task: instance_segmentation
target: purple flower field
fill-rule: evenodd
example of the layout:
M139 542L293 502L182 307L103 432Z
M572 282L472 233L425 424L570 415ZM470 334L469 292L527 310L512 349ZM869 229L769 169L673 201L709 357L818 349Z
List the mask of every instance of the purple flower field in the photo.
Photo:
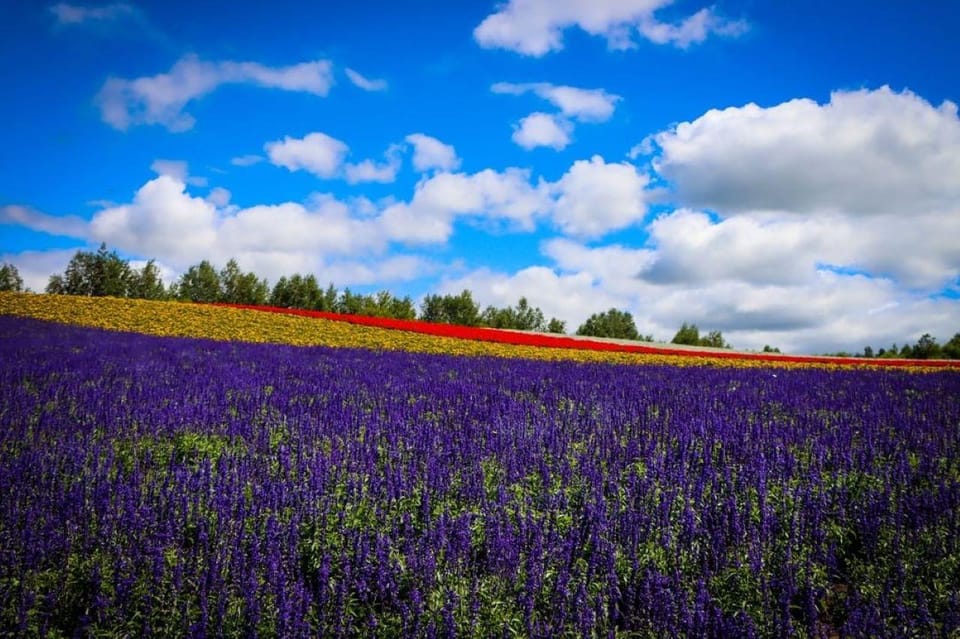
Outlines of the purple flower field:
M960 627L960 375L955 372L920 374L901 371L742 369L561 363L219 342L117 333L0 316L0 636L120 636L821 637L956 636Z

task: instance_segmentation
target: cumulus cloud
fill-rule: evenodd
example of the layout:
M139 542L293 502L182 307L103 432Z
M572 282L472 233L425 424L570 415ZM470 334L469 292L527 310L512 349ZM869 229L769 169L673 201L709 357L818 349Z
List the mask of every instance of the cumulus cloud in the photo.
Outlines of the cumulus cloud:
M902 286L933 291L960 278L960 244L953 240L960 232L960 124L955 103L945 102L937 108L908 91L897 93L886 87L872 91L835 92L824 106L810 100L794 100L765 109L756 105L712 111L653 136L658 150L652 161L657 172L671 184L676 200L685 206L713 210L722 218L714 222L701 212L679 212L653 223L651 236L664 253L660 264L649 277L672 282L704 277L753 279L771 277L793 279L812 275L819 265L864 271L875 276L891 277Z
M461 162L456 153L455 148L451 145L446 144L435 138L421 133L414 133L406 136L405 141L414 147L413 164L414 168L421 173L436 169L443 171L452 171L457 169Z
M370 92L383 91L387 89L388 85L386 81L382 79L369 79L362 75L358 72L350 68L346 68L345 72L350 82L362 90Z
M383 163L368 159L355 163L349 163L345 161L350 149L347 144L324 133L314 132L300 138L286 137L282 140L270 142L264 145L264 150L272 164L286 168L291 171L304 170L318 177L326 179L342 177L352 184L367 182L389 183L394 181L401 165L400 155L401 145L391 145L385 153Z
M550 114L537 112L525 117L515 126L512 140L521 147L528 150L538 147L549 147L559 151L565 148L571 141L570 135L572 130L572 124L564 118Z
M460 277L444 279L436 288L441 294L456 294L465 289L472 291L475 300L482 306L492 305L501 307L515 305L520 297L526 297L532 306L540 307L546 317L556 317L567 322L567 331L572 332L593 312L620 305L623 301L605 291L588 273L561 274L548 267L538 265L525 268L510 274L483 268L472 271Z
M529 231L535 227L535 219L549 211L551 203L548 185L542 181L533 186L529 171L512 168L500 172L489 169L473 174L441 173L421 181L416 187L413 197L409 203L397 203L387 208L382 215L390 238L409 243L433 243L446 241L452 232L454 218L471 217L488 222L504 222L514 229Z
M601 89L584 89L547 83L532 83L518 84L501 82L492 85L491 91L498 94L521 95L530 92L549 102L560 110L559 114L536 112L524 117L514 126L513 141L527 150L538 147L549 147L559 151L569 145L574 126L572 120L595 122L606 121L612 116L616 103L620 98Z
M712 34L731 36L739 35L747 29L746 22L726 20L710 8L704 8L676 24L665 23L657 19L655 12L671 4L673 0L623 0L615 2L557 2L553 0L510 0L505 4L499 5L496 12L486 17L474 30L474 38L482 47L507 49L525 55L538 57L563 48L563 31L576 27L591 35L603 37L611 49L628 49L635 46L635 35L658 44L669 44L682 48L701 42Z
M602 122L607 120L612 116L616 104L621 98L602 89L585 89L562 85L555 85L548 83L514 83L500 82L492 85L491 91L498 94L519 95L531 92L554 105L564 116L582 121Z
M634 166L626 163L606 163L602 157L595 155L589 160L576 161L554 186L558 196L553 212L553 220L564 233L581 237L599 237L611 231L621 229L641 221L647 213L647 194L648 176L637 171Z
M675 186L677 199L686 205L724 211L730 214L756 210L774 210L807 213L828 210L863 216L891 213L904 214L954 207L960 199L960 125L956 104L948 101L936 107L909 91L897 92L885 87L875 90L843 91L834 92L826 105L807 99L795 99L766 109L755 104L711 111L691 122L684 122L653 137L660 150L654 161L657 171Z
M272 163L292 171L304 170L322 178L331 178L338 174L349 149L344 142L320 132L313 132L302 138L293 138L286 135L282 141L268 142L263 148Z
M151 165L151 170L155 172L159 175L167 175L187 184L198 186L206 186L208 180L204 177L190 176L188 169L188 163L184 161L157 159Z
M221 61L217 62L204 61L192 54L180 59L168 72L129 80L114 77L107 80L96 97L103 121L120 130L142 124L159 124L174 132L187 131L195 125L195 119L183 109L191 101L209 94L223 84L248 84L261 87L326 96L333 83L332 63L325 60L311 61L283 67L270 67L254 62Z

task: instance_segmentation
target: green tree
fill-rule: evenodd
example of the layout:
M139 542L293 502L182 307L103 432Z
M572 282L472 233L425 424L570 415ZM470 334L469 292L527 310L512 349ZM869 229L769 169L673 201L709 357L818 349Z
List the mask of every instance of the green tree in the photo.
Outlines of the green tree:
M206 260L202 260L199 264L191 266L179 279L176 289L178 300L210 303L220 301L222 294L219 272Z
M241 270L236 260L231 258L220 272L221 296L220 301L237 304L258 305L266 304L269 292L267 282L258 278L253 272L246 273Z
M6 291L19 292L23 291L23 281L16 266L9 263L3 263L0 267L0 291Z
M105 244L101 244L97 252L77 251L68 264L64 274L51 276L46 292L51 293L72 295L125 297L129 295L133 274L129 264L114 251L108 251Z
M345 288L342 292L337 300L336 305L334 310L339 313L353 315L360 315L364 305L363 296L352 292L349 288Z
M547 326L547 332L551 333L560 334L564 334L566 331L566 323L556 318L551 318Z
M941 347L937 343L936 338L932 337L929 333L925 333L918 341L911 350L911 356L915 359L935 359L940 357L941 353Z
M614 307L605 312L591 315L576 331L576 335L636 340L641 339L633 318L629 312L619 310Z
M700 345L700 337L699 330L696 324L688 324L684 322L671 341L671 343L675 344L696 346Z
M777 347L772 347L769 345L764 345L764 346L762 350L763 353L779 353L781 352L779 348Z
M269 300L271 305L286 308L295 308L313 310L330 310L323 307L323 294L314 275L310 274L303 276L299 274L295 274L289 278L281 277L276 283L270 295Z
M151 259L139 270L134 269L131 274L131 279L129 291L129 296L134 298L156 300L167 298L167 292L162 280L159 270L154 260Z
M960 359L960 332L958 332L947 342L942 346L942 356L949 359Z
M730 345L724 341L722 334L719 330L712 331L705 337L700 338L700 345L703 346L715 348L730 348Z
M515 307L499 308L489 305L482 314L480 320L482 324L493 328L535 331L544 332L547 328L542 310L538 307L531 307L526 297L521 297Z
M464 290L458 295L427 295L421 305L420 319L430 322L453 324L468 326L478 326L481 322L481 315L479 307L473 299L469 290Z

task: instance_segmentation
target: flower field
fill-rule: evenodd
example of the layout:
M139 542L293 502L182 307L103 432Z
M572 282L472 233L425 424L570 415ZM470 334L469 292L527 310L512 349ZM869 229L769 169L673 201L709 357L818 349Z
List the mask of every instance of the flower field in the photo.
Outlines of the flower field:
M960 374L952 370L919 374L903 370L666 365L677 357L562 349L462 340L326 320L226 308L119 300L0 295L0 636L532 637L950 637L960 632Z
M908 368L915 371L929 371L947 368L960 369L960 360L898 360L776 355L715 350L702 352L667 348L640 343L624 344L559 336L391 319L268 307L246 307L239 305L210 305L114 298L0 293L0 315L12 315L115 330L167 336L197 337L229 341L261 342L309 346L349 347L477 356L631 364L668 364L677 366L770 367L809 367Z

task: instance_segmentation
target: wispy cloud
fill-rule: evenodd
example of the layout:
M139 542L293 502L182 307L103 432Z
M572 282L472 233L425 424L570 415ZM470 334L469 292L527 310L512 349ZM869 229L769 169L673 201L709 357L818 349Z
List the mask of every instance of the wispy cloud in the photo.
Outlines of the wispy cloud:
M139 17L139 10L131 4L125 3L116 3L95 7L88 7L62 2L51 6L49 10L58 26L73 26L92 23L104 23Z
M370 79L362 75L358 72L350 68L346 68L345 73L352 84L365 91L373 92L386 90L389 86L385 79Z
M332 63L326 60L311 61L283 67L270 67L254 62L241 62L229 61L211 62L200 60L196 55L187 55L179 60L167 73L133 79L109 78L95 99L100 108L103 121L120 130L142 124L159 124L174 132L187 131L195 125L195 117L183 111L188 103L212 92L223 84L247 84L261 87L326 96L333 84Z

